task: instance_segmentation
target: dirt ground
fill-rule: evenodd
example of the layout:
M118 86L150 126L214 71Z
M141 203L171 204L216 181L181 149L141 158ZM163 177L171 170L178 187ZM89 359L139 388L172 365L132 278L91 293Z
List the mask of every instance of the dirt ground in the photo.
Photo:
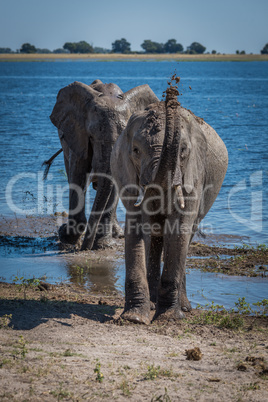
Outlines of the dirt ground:
M119 318L123 308L123 298L118 296L92 296L82 289L69 285L55 286L47 285L26 289L26 300L22 291L15 285L1 283L0 288L1 343L0 358L0 399L4 401L97 400L172 401L267 401L268 389L268 362L267 318L244 318L244 325L238 330L224 329L216 325L199 323L196 319L200 314L199 310L188 314L186 319L179 322L160 322L145 326L131 324ZM201 360L187 360L186 350L200 348L196 356Z
M268 399L268 318L194 310L179 322L169 321L158 321L146 326L129 323L119 318L123 310L124 299L118 293L93 295L84 289L73 284L55 285L38 282L28 286L0 283L0 401L51 401L55 400L78 401L82 400L155 401L264 401ZM33 235L51 239L51 247L59 247L56 238L57 217L39 221L34 218L23 221L17 219L11 220L1 219L1 243L26 240ZM240 257L242 267L246 256L255 256L254 266L262 264L264 268L258 271L265 273L267 261L267 250L263 247L253 250L243 246L239 249L229 249L229 259ZM228 255L228 249L217 246L195 243L190 250L190 260L199 255L219 261L218 255ZM117 251L123 252L121 243ZM247 268L240 268L241 274ZM69 253L78 253L72 249Z

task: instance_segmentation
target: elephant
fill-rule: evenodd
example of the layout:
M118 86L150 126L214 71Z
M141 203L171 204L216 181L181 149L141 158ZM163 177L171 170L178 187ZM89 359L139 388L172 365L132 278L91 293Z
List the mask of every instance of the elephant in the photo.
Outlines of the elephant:
M218 194L225 176L228 164L228 154L225 145L214 129L190 111L182 107L178 101L178 86L172 83L179 78L173 76L166 91L165 99L150 105L142 111L137 111L131 116L125 129L119 137L113 149L111 157L111 170L118 187L120 197L126 209L125 232L125 264L126 268L125 291L125 305L122 318L136 323L149 324L152 320L179 320L185 316L184 312L191 311L191 304L187 297L185 267L188 249L198 225L210 209ZM161 259L163 251L163 266L161 269ZM154 309L155 313L150 312Z
M122 236L122 230L117 221L116 214L116 209L119 198L110 175L110 157L113 146L119 135L125 127L129 118L135 111L142 110L150 104L158 99L148 85L142 85L134 88L124 93L116 84L110 83L106 84L97 79L89 85L79 82L74 82L59 91L56 102L50 117L51 121L57 128L64 155L65 167L69 184L69 211L68 222L60 227L59 232L60 241L64 243L76 244L86 229L86 233L82 245L82 251L110 246L112 242L112 237ZM88 222L85 215L85 197L89 181L92 181L93 188L97 190L94 202ZM47 163L49 168L54 155Z

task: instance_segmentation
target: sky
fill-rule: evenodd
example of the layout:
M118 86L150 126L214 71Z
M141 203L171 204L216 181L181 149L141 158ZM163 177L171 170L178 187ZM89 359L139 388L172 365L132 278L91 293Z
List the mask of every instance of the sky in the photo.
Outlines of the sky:
M15 51L20 48L23 43L30 43L38 48L47 48L51 50L62 47L67 42L78 42L83 40L96 47L111 49L113 41L124 38L131 44L131 50L142 51L140 45L147 39L164 44L168 39L175 39L183 45L184 49L193 42L200 42L210 53L213 49L221 53L234 53L238 50L244 50L248 53L259 53L268 41L268 0L0 0L0 47L8 47Z

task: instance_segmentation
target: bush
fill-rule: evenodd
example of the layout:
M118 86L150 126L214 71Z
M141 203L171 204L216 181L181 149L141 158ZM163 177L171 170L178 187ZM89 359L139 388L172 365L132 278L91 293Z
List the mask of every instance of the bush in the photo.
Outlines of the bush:
M76 43L74 42L66 42L63 47L63 48L71 53L80 53L84 54L89 53L93 53L93 47L86 42L85 41L81 41Z
M7 53L12 53L12 50L9 48L0 48L0 54Z
M20 51L20 53L36 53L37 50L36 50L35 46L32 45L28 43L26 43L22 45Z
M199 43L198 42L193 42L189 47L188 45L187 50L186 52L190 54L201 54L205 52L206 48L207 47L205 47Z
M52 53L50 50L45 48L46 49L41 49L37 48L36 51L36 53L43 54L48 54Z
M124 53L122 54L130 53L131 51L131 44L124 38L120 39L122 40L116 40L116 41L112 43L112 52L115 53Z

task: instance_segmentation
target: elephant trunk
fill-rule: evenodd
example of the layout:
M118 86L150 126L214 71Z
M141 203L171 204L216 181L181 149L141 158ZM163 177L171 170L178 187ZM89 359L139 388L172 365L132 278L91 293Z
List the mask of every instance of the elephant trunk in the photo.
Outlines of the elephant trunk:
M180 116L178 108L180 104L177 99L178 92L176 87L169 86L171 87L167 89L166 94L167 94L165 103L166 115L165 135L161 154L154 178L154 183L164 188L170 186L175 190L181 210L185 208L184 198L182 188L182 175L180 166L179 153L181 135L180 124Z
M162 149L160 157L156 171L153 178L153 182L158 185L164 188L168 185L172 185L172 186L181 184L181 176L178 157L179 157L180 133L180 119L178 111L179 102L178 102L176 94L172 92L167 92L167 97L165 102L166 116L165 135Z
M105 210L112 193L114 185L110 178L101 176L98 180L98 185L97 192L91 212L87 225L86 233L84 239L81 250L91 250L93 246L102 216Z

